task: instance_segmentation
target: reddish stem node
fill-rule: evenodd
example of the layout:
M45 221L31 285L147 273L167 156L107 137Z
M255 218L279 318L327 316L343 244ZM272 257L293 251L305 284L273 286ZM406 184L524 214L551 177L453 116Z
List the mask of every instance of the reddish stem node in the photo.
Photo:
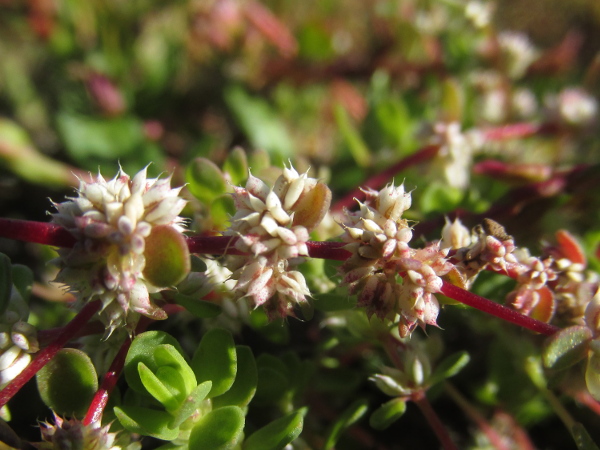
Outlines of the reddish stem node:
M6 404L31 378L55 356L59 350L63 348L88 322L95 313L99 310L101 305L100 301L95 301L85 305L81 310L64 328L61 334L47 347L39 351L31 363L14 379L5 387L0 392L0 408Z
M116 355L103 379L102 384L94 396L89 408L83 421L83 425L89 425L92 423L100 421L104 410L108 402L109 397L116 384L119 377L123 369L126 356L131 344L131 340L127 338Z
M560 330L558 327L533 319L505 306L499 304L473 293L460 288L444 280L441 293L455 300L501 319L507 321L536 332L550 336Z

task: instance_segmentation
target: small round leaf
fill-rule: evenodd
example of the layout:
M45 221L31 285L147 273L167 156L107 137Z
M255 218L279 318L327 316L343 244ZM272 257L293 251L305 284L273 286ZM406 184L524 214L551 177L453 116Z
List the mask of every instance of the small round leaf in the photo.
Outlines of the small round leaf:
M237 373L237 358L234 341L230 332L224 329L215 328L207 332L203 337L192 359L191 366L196 376L197 382L212 381L212 388L208 397L211 398L222 394L229 390L233 384Z
M237 362L237 374L234 383L228 391L221 395L212 399L213 407L216 408L224 406L233 405L242 407L248 405L254 396L257 388L258 376L256 363L251 348L246 346L236 346Z
M176 285L184 279L190 271L191 267L190 256L189 251L185 237L181 233L171 226L166 225L153 227L151 234L146 238L144 255L146 261L146 265L143 271L143 275L148 282L157 287L168 287Z
M245 423L245 418L244 414L240 408L235 406L226 406L212 411L200 419L196 426L192 430L189 440L189 449L196 449L227 450L234 448L243 436L243 430Z
M383 430L387 428L402 416L406 410L406 403L404 399L399 398L395 398L380 406L379 408L374 411L370 418L369 422L372 427L378 430Z
M60 415L83 417L98 387L97 375L92 361L86 354L79 350L70 348L66 348L59 351L54 358L37 373L37 385L43 402Z
M287 445L296 439L303 429L303 418L306 413L305 408L275 420L253 433L244 443L243 450L278 450L282 449Z
M182 355L183 351L177 340L165 332L159 331L148 331L138 335L133 341L127 355L125 363L124 372L127 383L134 390L139 393L147 393L147 392L140 378L138 370L138 363L143 362L154 374L158 369L160 364L155 359L155 349L162 344L168 344L172 346Z
M543 350L542 357L544 367L559 370L567 368L582 360L586 356L589 342L592 338L591 330L584 326L572 326L559 331L547 339Z
M186 176L187 185L190 192L201 201L208 205L217 197L227 192L227 184L224 176L222 172L216 164L206 158L198 157L191 162L187 167Z

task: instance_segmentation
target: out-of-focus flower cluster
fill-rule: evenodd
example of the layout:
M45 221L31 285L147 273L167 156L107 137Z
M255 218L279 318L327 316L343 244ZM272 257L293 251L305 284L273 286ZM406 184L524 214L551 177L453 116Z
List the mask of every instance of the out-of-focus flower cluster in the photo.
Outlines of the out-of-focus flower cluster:
M245 187L235 187L233 195L237 211L231 220L231 225L225 234L236 238L235 247L249 256L232 256L227 259L226 265L232 272L232 278L238 281L234 287L237 297L248 297L254 306L264 306L270 318L283 317L293 314L293 306L305 302L310 293L304 277L301 272L293 269L303 261L302 256L308 256L307 242L309 238L309 232L319 224L328 210L331 199L331 193L326 185L313 178L309 178L307 173L300 174L291 166L285 169L272 188L258 178L250 174Z
M102 300L101 317L106 324L109 332L120 326L134 327L140 314L156 319L166 319L166 313L154 304L149 294L160 290L145 279L143 273L146 263L144 255L145 241L155 226L170 226L179 232L183 232L182 223L183 219L178 216L186 202L178 196L181 188L170 189L171 179L147 178L145 168L132 178L121 170L114 179L107 181L100 175L88 182L81 179L77 197L54 205L57 211L53 215L53 221L67 229L77 240L73 248L59 250L58 262L60 269L55 281L63 283L84 301Z
M402 215L411 205L411 194L404 191L404 185L396 186L392 184L380 191L366 190L367 198L365 203L359 203L361 209L356 212L346 212L346 218L342 224L345 230L342 238L352 255L340 268L343 275L343 282L349 285L350 292L358 294L358 305L365 307L369 315L375 314L379 317L393 319L396 314L400 315L399 330L402 337L409 335L418 323L435 325L439 310L439 304L434 294L440 291L443 282L440 277L451 271L452 265L445 259L446 251L440 249L439 243L431 244L424 248L417 250L410 248L408 244L412 237L412 230Z
M13 311L7 311L4 315L0 327L0 388L2 388L20 374L30 362L33 354L39 350L36 327L20 319L18 314Z

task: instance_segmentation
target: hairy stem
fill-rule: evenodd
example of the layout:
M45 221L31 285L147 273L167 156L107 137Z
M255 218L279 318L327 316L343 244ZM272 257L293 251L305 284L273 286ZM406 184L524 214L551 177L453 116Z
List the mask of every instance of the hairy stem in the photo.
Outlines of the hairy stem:
M556 332L558 328L523 315L513 310L453 285L445 281L442 290L443 294L458 301L505 320L523 327L543 334L550 335ZM0 236L57 246L73 246L74 240L67 231L53 224L38 222L32 222L0 218ZM205 237L188 237L188 244L191 252L217 255L232 254L239 254L238 250L233 247L234 242L232 237L226 236L217 236ZM307 243L310 257L344 261L351 253L343 248L345 244L341 242L319 242L311 241ZM22 232L18 230L29 230Z
M100 301L95 301L85 305L81 310L64 328L61 334L48 346L39 351L31 363L14 379L5 387L0 392L0 408L6 404L31 378L55 356L60 349L76 335L78 331L84 327L95 313L99 310L101 305Z
M560 330L559 328L524 315L514 310L475 294L460 288L444 280L441 293L455 300L504 320L539 333L547 335L551 335Z

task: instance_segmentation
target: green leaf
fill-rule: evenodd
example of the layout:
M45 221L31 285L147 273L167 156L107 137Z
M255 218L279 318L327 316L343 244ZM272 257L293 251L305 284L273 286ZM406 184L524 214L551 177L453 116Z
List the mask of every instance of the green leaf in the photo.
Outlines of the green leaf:
M572 427L571 432L577 446L578 450L599 450L599 448L585 428L581 423L577 423Z
M207 268L207 266L205 262L199 256L195 255L191 255L190 259L191 267L191 272L206 272Z
M585 379L587 388L590 393L596 400L600 400L600 341L592 341L591 350L589 353L585 374Z
M143 271L144 278L153 285L159 287L168 287L175 286L184 279L190 271L191 266L189 249L184 235L171 226L167 225L153 226L150 236L146 237L144 255L146 261L146 265Z
M234 198L230 195L225 194L219 197L218 197L210 204L209 213L215 229L223 229L232 216L235 215L236 210L233 199Z
M12 267L10 258L4 254L0 252L0 314L3 314L6 310L8 306L10 299L13 284L12 279Z
M223 311L220 305L210 302L197 299L193 297L181 294L177 294L173 297L175 302L183 307L192 314L200 318L213 318L218 316Z
M191 366L195 374L198 383L209 380L213 383L209 398L218 396L229 390L234 383L237 371L237 358L234 341L230 332L223 329L215 328L207 332L203 337L198 348L195 353L192 360Z
M575 364L586 357L589 342L592 338L592 334L590 329L584 326L573 326L561 330L548 338L545 343L542 355L542 359L544 367L556 370L565 369Z
M239 147L235 147L228 156L223 165L224 172L228 173L231 179L231 184L238 186L244 184L248 176L248 160L245 151Z
M258 367L258 380L257 387L253 403L262 404L273 403L277 401L282 397L289 387L289 379L279 371L269 367L262 368Z
M142 122L138 118L131 116L122 116L117 118L107 119L96 117L86 117L81 115L62 113L57 118L58 129L69 153L76 160L84 163L91 158L116 159L132 154L139 149L145 140Z
M456 208L462 199L463 195L462 191L458 188L446 185L439 182L432 182L425 186L420 198L420 208L423 213L432 213L430 212L441 213L448 212Z
M142 361L138 365L138 370L140 378L147 391L169 411L175 411L179 406L179 402L174 393L169 389L163 383Z
M342 105L337 104L334 109L334 115L337 126L354 160L359 167L366 167L370 165L371 159L370 151L369 150L358 131L351 122L348 114Z
M314 304L315 308L321 311L330 312L353 309L356 305L357 301L356 296L352 296L345 294L334 294L328 293L326 294L317 294L313 295L315 300Z
M12 266L12 281L15 287L25 302L28 304L34 280L34 276L32 270L28 267L20 264L16 264Z
M189 190L194 196L207 205L210 205L213 200L227 192L227 183L223 173L215 163L203 157L197 157L187 166L186 175L187 186Z
M275 164L281 163L293 155L294 151L293 143L285 125L273 109L271 105L261 98L250 96L241 86L234 86L226 89L224 97L226 103L239 125L246 135L254 148L263 149L273 158ZM253 166L254 171L258 169Z
M233 449L238 443L242 439L245 422L245 418L244 414L240 408L236 406L226 406L212 411L200 419L196 426L192 429L189 440L189 449L196 449L225 450Z
M212 399L213 408L217 408L230 405L236 405L242 407L247 406L254 396L257 389L258 377L257 365L250 347L244 346L236 346L237 364L237 372L235 380L233 384L229 390L223 394Z
M84 416L94 395L98 388L98 381L96 371L90 358L80 350L69 348L59 350L54 358L47 363L36 375L38 389L43 402L60 415L75 416L80 418Z
M180 376L184 384L183 391L185 396L197 386L195 375L192 369L183 357L181 353L179 353L175 347L167 344L164 344L157 347L154 352L155 362L160 366L159 371L163 368L168 367L174 369Z
M430 377L427 381L427 385L431 386L436 384L459 373L470 361L470 357L468 353L464 351L460 352L457 352L449 356L438 364Z
M113 409L119 421L124 428L131 432L164 440L175 440L179 434L179 428L169 428L172 417L169 413L162 411L154 410L137 406L132 406L124 405Z
M168 344L172 346L181 354L184 354L180 345L174 337L162 331L148 331L138 335L133 341L127 355L124 370L125 377L128 384L135 391L143 394L147 392L140 378L138 371L138 364L142 361L154 374L158 370L159 366L155 359L155 350L159 345Z
M364 399L359 399L352 403L341 415L338 420L334 423L323 447L326 450L334 448L344 431L350 426L360 419L368 410L368 402Z
M244 442L243 450L278 450L282 449L287 445L296 439L301 432L303 427L303 418L308 409L304 408L273 421L255 432Z
M443 81L441 86L442 90L441 109L441 120L445 122L461 122L462 120L464 105L464 97L462 88L456 79L448 78Z
M173 418L169 425L172 428L177 428L198 409L212 388L212 381L205 381L197 386L184 400L177 411L173 412ZM213 402L213 407L215 407Z
M382 405L372 413L369 420L370 426L378 430L383 430L387 428L402 416L406 410L406 403L404 399L399 398L395 398Z

